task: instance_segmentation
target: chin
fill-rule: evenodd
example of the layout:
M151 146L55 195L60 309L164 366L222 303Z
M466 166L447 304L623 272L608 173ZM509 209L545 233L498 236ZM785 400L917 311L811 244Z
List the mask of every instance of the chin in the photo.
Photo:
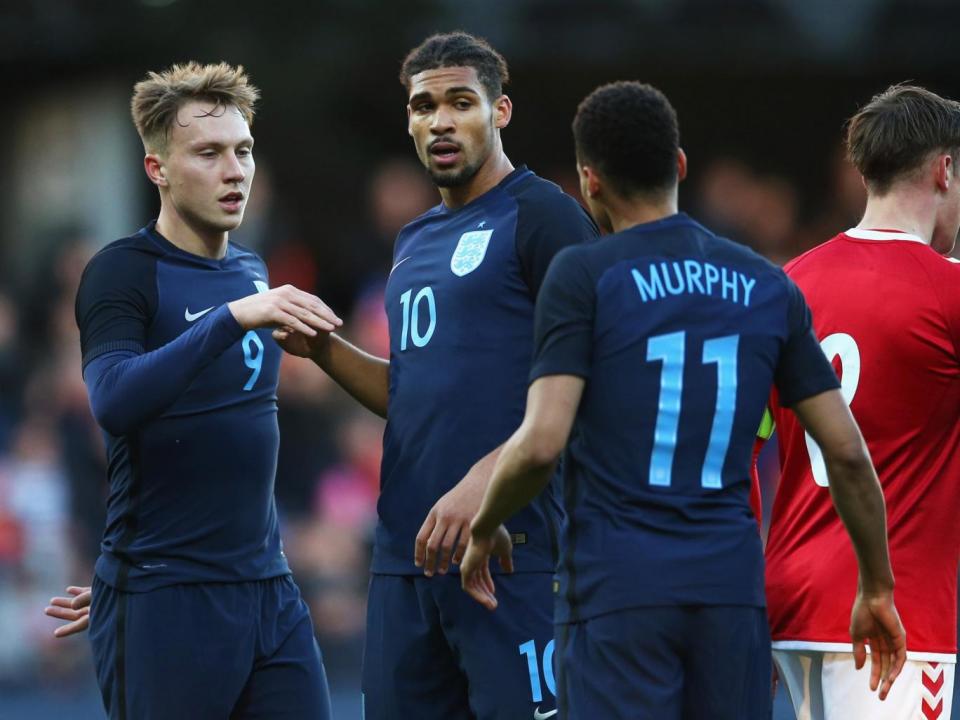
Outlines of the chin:
M429 173L434 184L438 187L458 187L468 184L473 178L479 168L469 166L441 170L434 168L430 168Z

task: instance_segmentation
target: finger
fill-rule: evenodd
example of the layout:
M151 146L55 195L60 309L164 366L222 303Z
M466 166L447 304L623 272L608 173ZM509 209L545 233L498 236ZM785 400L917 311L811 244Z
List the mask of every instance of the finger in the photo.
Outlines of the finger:
M88 607L91 603L92 593L90 589L87 589L74 597L70 606L74 609L79 609Z
M443 575L448 571L455 546L458 553L462 556L460 549L461 541L465 550L466 543L469 539L469 528L467 523L450 525L441 545L438 566L438 572Z
M866 661L866 650L865 643L861 640L856 640L853 644L853 648L855 664L855 668L858 670L862 669Z
M442 520L438 520L431 535L426 544L426 555L424 563L424 573L429 577L436 573L439 552L442 544L450 528Z
M904 666L906 659L906 650L904 646L897 646L893 652L891 666L882 690L882 694L881 699L885 698L892 686L894 682L900 674Z
M512 556L512 545L509 549L498 557L499 564L504 572L509 574L514 572L514 566Z
M874 636L870 641L871 668L870 669L870 687L871 691L875 691L879 688L882 664L880 644Z
M286 329L281 329L280 328L272 330L272 336L274 340L280 342L289 338L290 334Z
M458 565L461 563L466 552L470 537L469 527L468 522L461 530L456 548L452 560L453 563Z
M495 596L496 589L492 575L489 569L489 560L483 566L481 572L481 579L485 588L489 593L491 597Z
M319 333L315 329L307 325L292 314L285 312L280 312L277 324L289 326L293 331L301 333L309 337L314 337Z
M74 596L81 595L87 595L91 593L91 587L87 586L86 587L80 586L68 586L66 589L67 593Z
M52 606L66 608L73 608L75 599L74 597L55 597L50 599L49 604Z
M416 536L414 560L416 566L421 567L424 565L426 553L426 544L434 529L436 522L436 513L432 509L428 514Z
M893 653L884 637L881 649L881 669L880 678L881 680L879 698L884 701L890 688L890 684L888 680Z
M57 619L69 621L75 621L88 614L89 610L86 608L79 610L68 609L63 607L49 606L44 609L44 614Z
M86 616L76 621L56 628L53 633L55 637L60 638L66 637L73 634L85 631L89 625L89 616Z
M496 599L484 589L474 584L470 584L466 589L467 593L475 600L489 610L493 610L496 609L497 603Z
M280 306L282 310L299 319L304 323L323 331L331 331L339 326L343 322L336 322L340 319L328 311L324 311L316 312L312 309L313 303L305 304L293 302L285 303Z

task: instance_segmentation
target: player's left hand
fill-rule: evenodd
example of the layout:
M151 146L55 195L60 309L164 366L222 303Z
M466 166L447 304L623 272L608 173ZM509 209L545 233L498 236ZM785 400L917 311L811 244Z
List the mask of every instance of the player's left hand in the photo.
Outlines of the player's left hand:
M430 577L436 572L442 575L448 571L451 561L455 564L460 563L467 548L470 534L470 523L480 508L494 463L485 458L477 463L460 482L438 500L429 512L416 537L414 561L417 567L422 567L426 576Z
M498 604L495 595L495 586L489 566L489 560L492 554L497 556L502 569L506 572L513 572L512 553L512 543L509 533L504 526L500 525L492 536L486 537L471 536L460 567L461 585L463 590L489 610L494 611Z
M879 686L879 699L884 701L906 661L906 634L893 601L893 592L868 593L858 592L852 611L850 633L853 641L855 665L858 670L864 666L867 654L866 643L870 646L871 671L870 676L870 689L875 692Z
M66 589L70 597L55 597L51 599L49 606L45 608L44 613L48 616L67 621L67 623L58 627L54 631L54 637L61 638L85 631L89 625L89 613L92 594L91 587L70 586Z

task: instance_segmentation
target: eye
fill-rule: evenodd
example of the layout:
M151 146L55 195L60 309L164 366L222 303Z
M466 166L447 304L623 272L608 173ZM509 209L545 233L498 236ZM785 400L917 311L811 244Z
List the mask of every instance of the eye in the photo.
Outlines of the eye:
M472 103L469 101L464 99L456 100L455 107L459 110L463 111L468 110L472 107Z
M236 153L238 157L246 157L252 155L252 148L239 148Z
M202 157L207 158L216 158L216 152L211 149L201 150L198 154Z
M424 114L432 111L433 107L432 103L422 103L417 105L413 108L414 112L418 114Z

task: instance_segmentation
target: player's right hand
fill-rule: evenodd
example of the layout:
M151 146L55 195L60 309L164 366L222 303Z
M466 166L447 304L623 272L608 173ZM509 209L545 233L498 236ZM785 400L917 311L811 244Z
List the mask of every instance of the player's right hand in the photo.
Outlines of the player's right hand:
M320 298L289 285L285 285L262 293L256 293L229 303L228 307L236 320L246 331L266 327L279 328L284 327L311 337L321 332L329 333L342 325L342 321Z
M66 591L70 597L55 597L51 599L50 604L44 611L46 615L59 619L68 621L66 625L61 625L54 630L54 637L61 638L85 631L89 625L89 613L92 594L91 587L68 586Z
M885 699L906 661L906 633L894 604L892 591L865 593L859 591L852 610L850 633L853 641L855 665L858 670L864 666L867 654L866 644L869 644L871 664L870 681L871 692L879 689L879 700Z
M488 610L495 610L498 604L495 595L495 586L489 566L490 555L497 556L502 569L509 573L513 572L512 551L512 543L509 533L504 526L500 525L491 537L481 537L471 534L460 568L461 582L462 589Z

